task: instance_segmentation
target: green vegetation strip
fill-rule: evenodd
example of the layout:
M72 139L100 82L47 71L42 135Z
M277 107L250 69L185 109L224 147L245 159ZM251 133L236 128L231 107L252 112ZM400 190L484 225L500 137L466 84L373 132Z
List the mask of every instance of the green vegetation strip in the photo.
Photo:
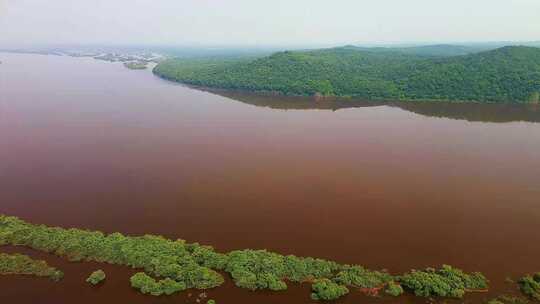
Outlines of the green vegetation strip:
M35 260L25 255L19 254L12 254L0 253L0 275L9 275L13 274L22 275L30 275L42 277L47 277L55 281L59 280L63 277L63 273L55 268L51 267L44 261L39 260Z
M278 93L287 95L318 96L341 96L375 100L432 100L498 102L521 102L540 103L540 48L530 47L506 47L494 50L472 54L446 57L446 54L464 54L450 49L453 46L440 46L432 56L426 56L421 53L379 48L370 49L349 46L337 48L306 51L280 52L267 57L252 59L169 59L158 64L153 70L156 75L171 80L197 86L226 89Z
M286 256L264 250L239 250L226 253L216 252L213 247L187 243L183 240L170 240L160 236L151 235L137 236L125 236L119 233L105 234L101 232L35 225L13 217L0 215L0 245L10 245L23 246L65 257L72 261L94 261L128 266L143 270L131 277L131 285L143 293L154 295L169 295L189 288L208 289L222 285L224 281L223 273L228 273L238 287L254 290L263 289L278 291L287 289L287 283L295 283L308 282L312 283L312 299L329 300L338 298L348 293L350 288L357 288L368 294L375 295L381 290L390 295L398 296L405 290L420 296L462 297L467 291L478 289L486 289L488 285L486 278L479 273L468 274L449 266L443 266L440 270L432 269L411 272L400 276L395 276L383 271L372 271L357 265L344 265L331 261L308 257ZM99 281L101 274L92 275L88 280Z
M502 295L494 299L489 300L486 304L528 304L529 302L528 300L520 297L510 296L506 295Z

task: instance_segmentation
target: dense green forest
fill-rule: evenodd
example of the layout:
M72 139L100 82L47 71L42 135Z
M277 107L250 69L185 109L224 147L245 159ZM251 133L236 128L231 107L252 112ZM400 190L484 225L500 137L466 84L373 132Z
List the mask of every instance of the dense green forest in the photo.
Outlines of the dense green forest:
M469 46L445 44L440 44L436 45L411 46L407 47L365 47L347 46L344 48L354 49L362 51L377 52L395 52L412 55L415 55L423 57L447 57L471 54L494 49L498 47L492 47L488 45L480 45L476 46L470 45Z
M434 100L500 102L539 102L540 82L540 48L517 46L504 47L487 51L471 48L441 45L412 48L362 48L351 46L337 48L306 51L287 51L260 58L208 59L170 59L159 64L154 70L155 74L168 79L192 85L235 90L243 90L291 95L314 96L337 96L354 97L375 100Z

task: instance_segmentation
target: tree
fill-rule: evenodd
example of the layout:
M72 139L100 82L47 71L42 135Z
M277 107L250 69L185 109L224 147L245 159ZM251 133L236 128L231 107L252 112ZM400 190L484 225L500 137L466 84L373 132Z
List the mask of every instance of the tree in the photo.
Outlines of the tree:
M520 279L518 282L521 291L526 295L538 301L540 301L540 272L533 275L528 275Z
M344 295L348 294L349 290L344 286L335 283L328 279L321 279L316 281L312 285L312 293L311 297L315 300L334 300L339 298Z

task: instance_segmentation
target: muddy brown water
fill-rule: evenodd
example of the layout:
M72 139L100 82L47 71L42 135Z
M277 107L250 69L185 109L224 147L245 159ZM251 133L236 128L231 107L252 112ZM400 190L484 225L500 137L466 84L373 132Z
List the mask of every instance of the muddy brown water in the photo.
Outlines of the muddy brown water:
M534 106L457 104L336 102L230 93L216 94L188 88L155 77L150 71L133 71L116 64L85 58L0 53L0 213L15 215L31 222L131 234L151 233L210 244L221 251L248 248L264 248L286 254L319 257L399 273L414 268L451 264L469 271L482 271L492 282L489 294L472 294L457 302L480 303L491 296L517 289L504 281L540 269L540 122L540 109ZM22 252L44 259L67 274L58 284L45 279L10 276L0 277L1 303L196 303L197 291L170 297L154 298L142 295L130 289L128 279L133 270L118 266L66 262L59 258L22 248L5 247L1 251ZM311 303L308 285L290 284L287 293L253 292L233 287L229 280L225 286L206 292L219 303ZM354 290L338 303L423 303L427 300L413 297L369 299ZM94 289L83 281L97 267L108 272L105 285Z

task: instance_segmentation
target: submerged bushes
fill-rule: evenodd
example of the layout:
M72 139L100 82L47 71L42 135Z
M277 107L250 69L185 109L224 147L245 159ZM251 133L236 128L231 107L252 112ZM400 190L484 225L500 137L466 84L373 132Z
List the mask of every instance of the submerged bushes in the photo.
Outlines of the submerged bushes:
M312 297L321 300L334 299L348 293L347 287L366 289L368 294L377 294L382 288L388 294L396 296L403 292L401 285L421 296L445 296L460 297L469 289L487 288L487 282L481 274L465 274L460 270L445 266L439 270L414 271L401 277L395 277L385 272L371 271L357 265L341 265L332 261L307 257L286 256L264 250L237 250L225 254L217 252L210 246L202 246L197 243L189 244L182 240L170 240L160 236L149 235L139 236L125 236L119 233L105 234L101 232L34 225L23 221L17 218L0 215L0 245L7 244L24 246L66 257L72 261L93 261L124 265L144 270L131 277L131 285L143 293L154 295L169 295L189 288L206 289L217 287L224 283L224 277L216 271L224 271L231 276L236 286L253 290L265 289L276 291L287 290L287 282L312 282ZM99 279L97 273L95 282Z
M506 295L502 295L494 299L489 300L486 304L528 304L529 302L528 300L520 297L510 296Z
M228 254L228 261L225 270L230 273L237 286L254 290L257 289L286 290L287 286L284 279L294 282L311 281L315 279L332 277L334 273L341 268L337 263L320 259L308 258L301 258L291 255L285 256L263 250L242 250L240 251L233 251Z
M90 275L85 281L93 285L96 285L105 280L106 276L105 272L104 271L100 269L93 272Z
M21 275L32 275L42 277L47 277L55 281L59 281L63 277L63 273L53 267L50 267L45 261L39 260L35 260L25 255L19 254L10 254L0 253L0 275L18 274Z
M426 297L435 296L459 298L463 297L466 291L471 290L487 289L488 285L486 278L480 273L467 274L460 270L444 264L441 269L428 268L422 271L413 271L404 275L399 278L400 283L405 287L416 294L414 295Z
M139 272L134 275L130 278L131 286L134 288L139 289L142 293L146 294L150 294L155 296L159 296L164 294L171 295L177 292L185 290L186 286L183 282L179 282L172 280L169 278L162 280L157 281L143 272Z
M394 282L389 282L385 290L385 294L386 293L389 295L396 297L401 295L404 291L402 287L398 284Z
M371 271L367 270L360 266L353 266L345 265L342 270L336 276L334 280L338 283L342 285L352 286L362 288L374 288L379 287L393 280L393 278L390 274L383 272Z
M521 291L526 295L538 301L540 301L540 272L533 275L528 275L520 279L518 282Z
M148 235L136 237L130 237L117 233L106 235L102 233L77 229L65 229L40 225L32 225L14 217L0 216L0 244L24 245L42 251L66 257L72 261L93 261L124 265L143 269L148 273L157 277L162 277L181 282L189 288L209 289L220 285L225 281L223 277L215 271L198 263L202 256L206 257L205 263L214 266L219 266L225 255L213 252L209 247L202 247L196 244L188 245L182 240L171 241L159 236Z
M334 300L339 298L349 293L349 291L347 287L338 284L328 279L321 279L315 281L312 285L312 292L311 297L315 300Z

